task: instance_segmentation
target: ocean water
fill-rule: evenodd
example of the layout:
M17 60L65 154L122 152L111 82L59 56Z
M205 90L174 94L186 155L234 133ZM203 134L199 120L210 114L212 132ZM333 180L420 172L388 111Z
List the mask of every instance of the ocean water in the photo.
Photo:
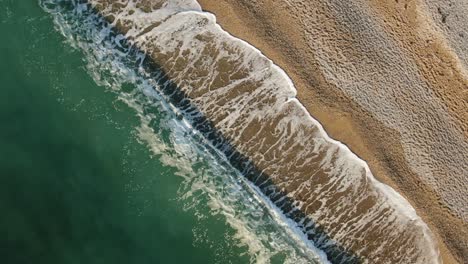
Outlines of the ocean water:
M193 133L167 104L146 97L142 83L133 82L127 73L112 73L106 62L93 60L71 40L58 33L53 15L46 12L37 1L0 0L0 26L3 36L0 42L0 76L2 95L0 99L0 119L2 123L0 131L0 208L2 213L0 231L0 247L1 263L294 263L312 263L316 257L310 247L295 241L300 239L284 220L272 210L252 188L247 187L240 175Z
M57 262L238 263L438 263L438 252L429 230L406 200L389 187L375 180L367 165L342 144L329 138L319 123L310 116L295 97L295 88L285 73L255 48L223 31L217 24L214 16L203 12L195 0L146 1L70 0L4 1L1 19L6 39L2 43L2 77L11 96L5 96L4 124L9 124L2 132L6 147L2 154L2 165L9 176L5 176L5 212L12 212L5 222L5 253L18 263L24 258L49 258L44 262ZM29 253L16 253L9 247ZM18 224L17 228L6 227L12 223Z

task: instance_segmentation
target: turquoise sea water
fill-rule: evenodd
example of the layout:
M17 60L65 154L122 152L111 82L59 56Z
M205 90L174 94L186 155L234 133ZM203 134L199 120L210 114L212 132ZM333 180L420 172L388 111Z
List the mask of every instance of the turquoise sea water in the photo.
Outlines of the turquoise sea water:
M215 17L204 12L193 0L167 1L164 9L145 14L129 3L127 11L118 12L119 5L97 13L86 0L0 0L0 27L2 34L0 45L0 193L0 263L329 263L328 258L334 263L360 263L354 254L364 250L372 263L388 253L390 262L436 263L436 252L425 226L412 212L409 204L385 186L368 184L375 181L367 166L339 142L332 141L296 100L296 113L276 124L268 122L260 141L242 140L237 147L261 147L252 153L264 158L263 145L276 157L276 147L264 145L273 126L289 140L278 140L278 148L293 159L265 159L279 185L270 184L259 176L248 181L251 164L234 162L229 146L199 123L207 112L226 123L218 128L235 135L236 130L248 127L260 112L245 105L264 93L279 98L269 111L273 122L286 104L290 103L295 90L286 75L253 47L230 36L215 24ZM259 80L262 93L239 94L226 104L225 98L238 86L228 78L224 87L194 97L193 106L205 110L188 109L179 94L169 88L176 84L181 91L194 93L207 88L198 81L211 82L219 72L215 66L227 59L241 64ZM107 11L112 17L121 15L138 24L139 30L155 29L140 38L136 31L126 36L113 29L103 17ZM274 191L281 186L289 188L288 184L296 184L299 190L309 189L306 201L284 202L284 190ZM281 169L297 167L316 172L295 178L298 182L280 180L290 174ZM311 199L331 204L322 204L310 215L302 215L301 208ZM366 203L374 194L377 203L360 216L353 213L360 204ZM327 154L315 170L312 164L321 151ZM319 168L323 169L329 183L325 184L316 177ZM190 67L194 61L204 72L201 79ZM213 44L223 56L209 57ZM160 57L156 63L144 53L154 52ZM181 46L185 49L180 55L166 56ZM162 24L157 20L179 9ZM164 75L165 68L184 74ZM320 225L334 227L322 233ZM243 111L232 113L239 102ZM297 144L296 134L305 145ZM154 49L145 50L144 42ZM337 190L341 198L335 201Z
M148 100L138 88L139 81L125 83L114 77L111 69L100 71L108 64L94 61L84 49L71 48L77 45L61 34L53 15L44 11L36 1L0 0L0 27L2 34L0 45L0 123L0 212L0 249L1 263L268 263L312 263L310 252L300 247L286 224L259 197L253 189L249 189L234 170L198 139L193 138L178 116L161 103Z
M0 253L3 263L205 263L224 262L241 263L246 261L246 256L241 256L242 248L227 244L225 237L233 231L218 217L209 215L200 222L191 210L183 210L183 204L177 198L182 179L174 175L175 170L158 161L144 144L138 143L134 128L140 123L132 110L123 103L116 101L116 96L95 84L85 70L82 55L65 44L62 37L53 28L52 20L34 1L0 0L0 27L2 34L0 45L0 77L2 94L0 98L0 208ZM203 242L194 242L196 230L203 234Z

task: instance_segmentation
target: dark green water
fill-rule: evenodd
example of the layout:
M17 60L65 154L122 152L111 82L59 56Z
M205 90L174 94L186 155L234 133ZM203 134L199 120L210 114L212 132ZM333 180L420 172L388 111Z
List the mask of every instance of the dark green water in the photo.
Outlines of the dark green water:
M316 252L268 202L199 135L161 98L153 94L157 87L145 84L147 80L135 73L133 66L121 61L128 58L95 40L97 29L87 24L82 26L79 16L55 12L53 1L40 0L50 5L43 9L36 0L0 0L0 125L0 264L33 263L224 263L316 263Z
M95 84L85 70L81 52L72 50L63 41L63 37L54 30L52 20L38 5L37 0L0 0L0 28L2 36L0 44L0 263L228 263L248 263L243 249L225 239L234 232L220 217L208 215L200 222L190 210L183 210L181 202L176 198L182 181L173 168L165 166L156 158L151 158L148 148L137 141L134 131L139 122L133 110L116 100L116 96ZM194 230L203 230L204 242L195 242Z

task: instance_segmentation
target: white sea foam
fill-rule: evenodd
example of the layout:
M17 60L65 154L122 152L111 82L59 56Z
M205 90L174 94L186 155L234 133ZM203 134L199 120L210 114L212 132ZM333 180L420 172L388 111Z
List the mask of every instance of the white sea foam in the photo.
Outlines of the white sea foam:
M60 12L54 12L57 26L72 43L86 53L90 72L97 81L117 90L122 82L137 83L138 91L129 96L125 95L125 101L139 111L142 124L140 135L167 165L177 164L188 185L184 197L193 197L199 190L211 197L210 204L214 211L223 213L228 223L238 231L238 240L249 246L250 254L259 262L266 262L274 253L288 248L291 263L300 263L306 255L326 263L326 256L315 248L314 244L332 254L335 262L343 263L356 260L356 254L364 263L379 260L383 263L394 261L418 263L437 263L439 259L436 245L427 227L407 201L391 188L379 182L374 178L367 165L344 145L328 137L320 123L313 119L296 98L296 91L292 82L284 72L248 43L233 37L219 27L213 15L202 12L195 1L163 1L163 7L151 12L142 12L133 1L125 1L126 5L115 8L106 5L100 14L113 16L113 23L110 27L96 14L79 17L86 10L82 5L69 12L71 19ZM168 82L159 85L162 74L151 75L142 68L143 53L151 54L170 78L187 96L192 106L183 110L166 102L164 92ZM156 137L161 134L148 125L154 117L143 113L146 108L164 109L170 117L161 121L171 136L167 142ZM196 120L202 115L213 121L213 125L228 141L214 142L195 132L200 126ZM230 162L241 162L230 151L230 145L234 145L239 153L248 157L262 173L250 174L254 168L245 162L235 176L216 178L231 173L234 169L218 171ZM194 181L193 163L201 157L209 161L212 181ZM270 234L262 233L260 227L271 221L278 224L287 236L277 240ZM270 220L263 220L258 223L243 213L257 216L266 207ZM253 207L238 208L233 201L247 199L245 205L254 197L256 202ZM122 48L124 38L141 52L130 56L131 49ZM111 26L125 26L125 36L112 33ZM216 166L219 162L206 152L223 160L223 166ZM301 250L291 249L291 240ZM149 104L143 103L149 98L157 99ZM173 115L184 116L177 122ZM282 202L288 199L294 201L289 205ZM265 241L274 241L266 249ZM133 56L136 61L124 62ZM103 68L110 73L110 77L103 73ZM43 4L57 1L43 0ZM274 184L264 177L266 173ZM232 190L225 196L226 188ZM320 227L326 232L316 232ZM247 182L242 175L251 178Z
M154 88L158 86L154 81L144 78L143 69L132 68L132 65L140 65L143 58L142 54L131 54L114 49L120 45L106 35L111 33L108 29L97 27L99 18L77 17L75 11L81 14L87 11L86 6L78 5L70 14L53 4L57 1L40 1L43 8L53 15L56 27L67 39L68 44L84 53L88 72L98 84L115 92L118 98L134 109L141 120L141 125L136 129L141 140L163 164L174 167L179 175L185 179L180 190L180 199L185 205L187 210L194 210L196 215L204 219L203 210L198 210L200 199L207 199L212 214L222 214L226 221L236 232L232 240L239 242L241 247L247 247L252 263L269 263L271 258L279 254L285 254L285 263L328 263L325 254L314 247L312 243L303 237L303 233L296 228L296 224L286 219L278 209L254 186L243 178L237 170L231 167L224 156L202 137L197 137L197 134L186 119L178 119L179 110L172 105ZM131 83L136 89L130 92L123 92L121 86ZM150 124L155 121L160 124L156 127ZM202 171L196 167L202 164ZM157 111L150 115L148 111Z

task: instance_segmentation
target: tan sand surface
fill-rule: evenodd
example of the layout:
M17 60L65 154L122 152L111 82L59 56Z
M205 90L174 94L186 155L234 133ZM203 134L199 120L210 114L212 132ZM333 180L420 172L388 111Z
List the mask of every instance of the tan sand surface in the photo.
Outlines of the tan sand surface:
M417 209L418 213L429 225L438 239L444 263L468 263L468 162L467 157L468 149L468 58L468 10L466 2L461 0L450 1L428 0L424 1L334 0L199 0L203 8L216 14L219 23L230 33L253 44L289 74L298 90L298 98L313 116L321 122L332 137L346 144L357 154L366 161L377 178L399 191Z

